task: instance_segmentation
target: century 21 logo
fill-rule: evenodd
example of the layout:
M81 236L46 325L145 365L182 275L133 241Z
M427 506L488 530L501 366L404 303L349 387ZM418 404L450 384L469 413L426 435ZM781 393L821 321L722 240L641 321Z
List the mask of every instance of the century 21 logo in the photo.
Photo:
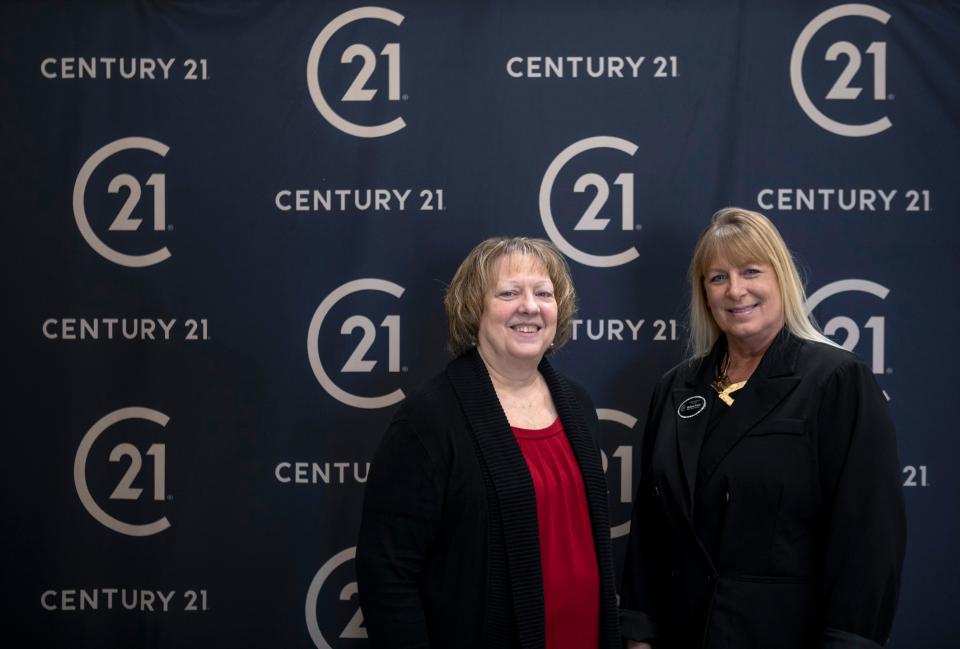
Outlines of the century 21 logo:
M170 257L171 253L166 246L148 254L136 255L122 253L112 248L97 236L90 224L85 208L85 196L91 176L104 161L117 153L132 149L149 151L163 158L169 150L168 146L153 139L142 137L126 137L107 144L94 153L82 166L75 183L73 195L73 206L76 223L86 242L99 254L110 261L128 267L145 267L160 263ZM107 187L109 193L118 193L124 188L128 190L127 198L109 227L110 231L130 232L140 230L143 219L131 217L142 197L143 187L137 178L125 172L113 177ZM166 219L165 175L161 172L150 175L144 184L152 189L153 203L152 230L157 231L168 230Z
M552 209L552 193L558 177L566 164L582 153L596 149L612 149L633 156L638 149L637 145L620 138L609 136L597 136L578 141L564 149L550 164L542 179L539 195L539 205L542 223L550 239L565 255L578 262L589 266L606 268L627 264L640 255L634 246L615 254L607 255L591 254L578 249L559 230ZM573 183L573 192L584 193L589 188L595 189L594 197L574 227L574 231L602 231L607 229L613 219L598 217L610 198L611 190L608 180L599 174L590 172L582 175ZM620 199L619 203L620 213L615 226L631 233L635 228L634 173L623 172L616 176L612 184L619 188Z
M839 294L851 292L863 292L884 300L889 293L889 289L872 281L860 279L848 279L833 282L822 287L809 296L805 306L807 313L812 313L825 299ZM884 374L887 370L885 363L885 317L873 314L862 326L872 332L871 340L872 346L870 357L870 366L873 373ZM837 315L828 320L823 327L823 333L832 337L842 330L846 336L841 345L845 349L853 351L861 339L861 328L856 321L845 315Z
M632 444L619 444L609 457L604 449L601 449L602 468L607 477L614 505L611 509L611 538L620 538L629 534L631 523L630 519L635 485L633 479L633 463L634 453ZM613 409L598 408L596 411L599 421L616 423L622 426L615 436L621 440L635 438L637 432L633 430L638 420L628 413ZM611 472L610 461L611 457L619 463L619 471ZM605 433L602 438L607 449L610 436ZM612 480L617 479L618 483L614 489ZM618 524L614 522L621 519L625 521Z
M305 619L309 634L315 646L319 649L331 649L331 645L324 636L321 630L317 614L322 599L322 609L328 612L334 607L338 608L346 607L346 603L337 607L330 596L342 582L347 581L339 592L336 602L350 603L352 599L358 595L357 579L353 578L356 570L342 567L354 561L357 547L350 547L334 555L318 570L311 582L305 600ZM338 635L338 639L364 639L368 637L366 629L363 625L363 614L358 605L353 604L350 608L353 612L346 625ZM336 583L332 588L324 589L326 583Z
M324 49L332 37L343 27L353 22L364 19L379 19L398 26L404 21L404 16L394 11L379 7L364 7L347 11L334 19L319 33L309 53L306 72L308 87L312 100L323 117L339 130L354 136L369 138L386 136L401 130L406 124L402 117L397 117L386 123L378 125L359 125L344 118L333 109L321 89L319 81L319 65ZM373 49L363 43L354 43L345 48L340 59L341 64L349 64L358 57L363 64L354 80L339 101L345 102L370 102L378 93L378 89L366 87L377 66L377 56ZM388 102L401 100L400 83L400 43L391 41L380 50L380 54L386 61L388 74L387 93Z
M140 407L127 407L109 413L96 422L83 437L76 453L74 465L74 481L79 498L86 509L98 522L115 531L130 536L149 536L167 529L171 524L165 516L146 524L133 524L122 521L107 513L96 501L89 488L87 480L87 464L93 445L103 433L116 424L128 420L144 420L164 428L170 420L168 416L156 410ZM143 468L143 455L137 446L127 441L114 445L108 459L113 463L120 462L129 457L129 464L124 474L108 498L113 501L138 501L144 496L156 501L167 500L165 481L166 475L166 448L164 443L152 443L145 454L152 459L153 477L152 488L145 494L142 488L132 486Z
M321 362L319 347L319 337L324 320L334 306L344 298L352 294L363 291L380 291L399 299L404 294L404 288L392 282L380 279L366 278L347 282L333 291L320 303L313 316L309 327L307 341L308 357L315 376L321 385L332 397L345 404L356 408L373 409L388 407L404 399L404 392L398 388L387 394L373 397L355 395L339 387L331 378ZM346 336L359 329L363 335L359 342L340 370L341 373L370 373L377 366L378 361L366 357L378 334L378 326L368 317L359 314L346 317L340 328L340 334ZM388 343L387 371L391 373L401 372L400 357L400 315L388 314L379 324L379 329L386 332Z
M819 109L810 98L803 80L803 63L804 55L812 39L823 27L836 20L847 17L862 17L874 20L884 25L890 20L890 14L875 7L864 4L846 4L826 10L811 20L798 37L792 52L790 64L790 76L792 88L798 102L805 113L819 126L830 132L847 137L862 137L877 134L891 127L893 123L885 116L867 124L849 124L830 118ZM850 85L863 63L863 56L857 46L844 39L831 44L826 50L823 60L836 61L842 56L846 58L846 65L826 95L825 100L856 100L864 89ZM888 99L886 86L887 72L887 43L883 41L873 41L865 49L865 53L871 57L872 64L873 100L882 102Z

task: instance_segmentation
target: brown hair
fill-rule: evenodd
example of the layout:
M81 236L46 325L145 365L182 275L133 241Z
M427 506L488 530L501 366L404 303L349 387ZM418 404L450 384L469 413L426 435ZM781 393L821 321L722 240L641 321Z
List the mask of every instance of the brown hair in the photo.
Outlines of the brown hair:
M576 295L566 260L553 244L543 239L520 237L494 237L481 242L470 252L460 265L446 291L444 302L448 323L448 348L451 353L458 356L473 347L476 343L486 295L489 289L495 262L503 256L514 254L532 256L542 265L554 287L554 294L557 306L557 327L553 345L547 352L560 348L569 340L572 330L572 319L576 312Z

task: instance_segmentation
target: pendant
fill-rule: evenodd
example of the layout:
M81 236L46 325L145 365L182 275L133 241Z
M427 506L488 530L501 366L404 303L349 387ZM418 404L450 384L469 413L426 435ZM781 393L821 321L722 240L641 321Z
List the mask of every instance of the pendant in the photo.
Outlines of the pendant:
M721 385L719 381L714 382L712 386L717 393L720 400L724 402L728 406L732 406L735 400L731 395L733 393L745 386L747 382L746 380L731 384L721 389Z

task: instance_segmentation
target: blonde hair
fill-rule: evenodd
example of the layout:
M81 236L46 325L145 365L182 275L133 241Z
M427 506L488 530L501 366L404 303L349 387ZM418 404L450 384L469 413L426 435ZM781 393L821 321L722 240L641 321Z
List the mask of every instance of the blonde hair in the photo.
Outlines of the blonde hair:
M690 323L688 349L691 357L701 357L709 353L721 333L708 306L703 281L709 265L720 257L737 266L752 262L770 264L775 272L783 302L785 328L796 337L837 346L834 342L821 333L813 318L805 312L806 293L793 258L778 230L770 220L760 213L735 207L727 207L716 212L696 243L689 270L689 279L691 286Z
M569 340L572 332L572 319L576 312L576 294L566 260L553 244L542 239L522 237L496 237L485 240L472 249L460 265L446 291L444 302L448 323L448 350L457 357L471 348L476 344L486 294L490 287L495 262L503 256L514 254L531 256L542 265L554 288L554 295L557 306L557 326L553 344L547 353L560 348Z

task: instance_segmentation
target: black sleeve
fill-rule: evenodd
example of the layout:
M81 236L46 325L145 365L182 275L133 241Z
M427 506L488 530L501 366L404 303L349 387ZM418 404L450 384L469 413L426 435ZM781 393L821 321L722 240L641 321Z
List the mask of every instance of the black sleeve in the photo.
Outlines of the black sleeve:
M652 562L657 560L658 553L652 546L654 537L648 531L654 517L651 508L655 506L649 467L662 410L661 395L663 388L659 383L649 406L642 439L639 484L635 495L621 591L620 610L621 632L626 639L642 642L650 642L656 637L656 626L652 614L652 599L656 595L650 591L653 581Z
M821 646L833 649L882 646L888 638L896 607L905 548L906 526L895 435L885 399L868 368L857 361L840 366L824 384L818 419L821 483L827 506L822 583L822 595L824 628Z
M414 424L401 413L389 427L374 457L365 489L361 526L356 557L359 596L371 647L429 648L429 638L422 600L418 588L418 580L438 532L442 508L446 470L438 460L436 449L428 449Z

